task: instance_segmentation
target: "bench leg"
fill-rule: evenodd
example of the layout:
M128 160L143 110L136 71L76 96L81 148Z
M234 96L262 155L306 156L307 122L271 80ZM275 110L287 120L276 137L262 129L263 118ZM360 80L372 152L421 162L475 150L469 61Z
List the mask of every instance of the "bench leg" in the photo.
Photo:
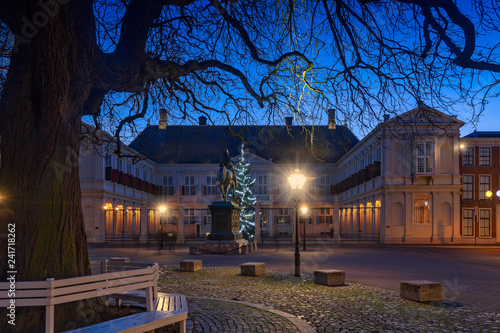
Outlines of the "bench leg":
M180 322L180 333L186 333L186 320L184 320Z

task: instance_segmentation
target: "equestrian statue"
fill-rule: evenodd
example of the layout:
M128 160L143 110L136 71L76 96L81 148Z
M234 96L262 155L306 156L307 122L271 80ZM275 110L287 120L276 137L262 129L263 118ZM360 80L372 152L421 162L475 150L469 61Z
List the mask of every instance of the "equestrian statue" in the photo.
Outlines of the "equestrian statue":
M217 178L218 186L220 187L224 201L227 201L227 196L230 188L232 188L234 193L237 186L236 170L235 169L238 163L233 163L231 158L229 155L229 149L224 149L224 155L221 159L219 164L220 168L217 174Z

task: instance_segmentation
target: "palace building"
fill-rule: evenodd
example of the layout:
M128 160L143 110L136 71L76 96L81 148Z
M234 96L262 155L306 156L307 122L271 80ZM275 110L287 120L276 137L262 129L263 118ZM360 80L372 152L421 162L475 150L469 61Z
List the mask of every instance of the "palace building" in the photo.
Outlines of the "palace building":
M308 178L301 194L301 203L308 207L308 215L299 217L301 238L305 232L308 242L370 241L391 244L500 244L500 233L496 221L498 198L500 158L499 154L500 138L480 132L461 138L459 130L465 124L456 118L427 107L420 107L379 124L361 141L345 126L336 124L334 114L330 113L329 124L324 126L295 126L288 117L284 125L266 126L209 126L202 116L198 125L167 125L166 113L162 111L158 125L146 127L129 145L122 148L122 159L113 154L115 147L109 144L90 147L83 145L80 163L83 208L88 242L157 242L162 232L166 240L181 243L201 242L210 231L210 217L208 207L213 201L222 200L215 177L225 148L238 161L242 143L247 151L255 184L254 193L257 198L256 215L261 217L256 226L255 241L274 242L292 242L294 234L295 212L287 178L297 167ZM490 164L485 166L486 148L490 149ZM494 192L490 198L484 199L483 194L487 188ZM468 164L471 147L473 147L473 165ZM100 132L107 142L114 142L108 134ZM166 212L160 212L161 205L166 207Z

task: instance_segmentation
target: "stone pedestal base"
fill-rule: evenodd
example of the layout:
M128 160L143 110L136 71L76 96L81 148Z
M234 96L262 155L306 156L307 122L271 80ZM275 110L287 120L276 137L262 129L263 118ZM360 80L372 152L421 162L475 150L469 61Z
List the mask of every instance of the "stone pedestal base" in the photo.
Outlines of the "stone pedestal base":
M180 262L180 271L183 272L196 272L200 270L202 270L202 260L184 260Z
M257 276L261 275L265 273L265 263L261 262L246 262L248 263L241 264L241 275L244 276Z
M442 301L443 295L443 286L441 283L433 282L422 280L416 281L405 281L400 283L400 297L408 299L419 302L436 301Z
M238 240L228 241L220 241L210 240L200 244L201 253L206 254L241 254L243 245L248 245L248 241L243 239Z
M330 286L341 286L345 284L345 272L340 270L335 270L331 269L333 270L320 270L314 271L314 283L319 284Z

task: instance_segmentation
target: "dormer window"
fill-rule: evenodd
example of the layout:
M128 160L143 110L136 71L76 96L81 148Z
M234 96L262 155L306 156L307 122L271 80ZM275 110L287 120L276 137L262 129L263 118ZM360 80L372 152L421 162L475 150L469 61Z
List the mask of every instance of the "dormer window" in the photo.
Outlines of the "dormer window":
M433 154L434 156L433 141L419 141L416 145L416 163L417 173L433 173Z

